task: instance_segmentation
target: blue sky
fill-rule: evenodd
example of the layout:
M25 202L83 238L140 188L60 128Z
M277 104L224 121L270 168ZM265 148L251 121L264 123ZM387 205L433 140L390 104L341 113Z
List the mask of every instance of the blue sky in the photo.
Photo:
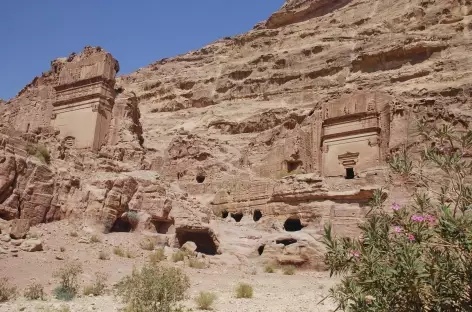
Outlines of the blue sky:
M49 69L50 61L58 57L68 56L72 52L79 52L85 45L100 46L112 53L119 61L121 69L120 74L126 74L162 58L178 55L201 47L221 37L230 36L250 30L256 23L263 20L283 5L283 0L113 0L0 0L0 98L7 100L12 97L36 76Z

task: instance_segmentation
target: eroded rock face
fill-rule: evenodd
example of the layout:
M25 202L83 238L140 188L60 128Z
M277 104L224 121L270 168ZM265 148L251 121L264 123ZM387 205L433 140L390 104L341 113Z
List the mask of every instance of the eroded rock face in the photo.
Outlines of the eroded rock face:
M248 33L219 40L196 51L156 62L129 75L118 77L107 143L98 153L80 150L57 141L54 131L31 131L49 125L43 121L50 117L62 69L100 51L87 47L81 54L54 61L50 71L37 78L7 104L0 103L0 120L14 128L0 144L0 217L7 219L26 216L36 223L66 218L85 217L88 224L104 232L135 229L169 236L169 245L178 247L192 240L205 253L242 254L250 258L265 243L264 259L320 268L323 250L319 241L305 235L320 235L326 221L332 223L336 233L349 236L357 235L356 224L362 220L374 189L384 186L395 201L402 201L408 192L388 183L386 157L415 143L411 135L416 119L432 123L451 123L461 130L468 129L471 121L471 69L467 56L472 46L468 34L472 28L470 2L464 0L408 1L290 0L267 20ZM45 166L28 156L17 137L33 143L46 142L51 151L54 166ZM286 245L277 242L289 234L297 235L297 242Z
M284 5L279 12L272 15L265 24L267 28L277 28L291 24L305 21L313 18L322 16L330 13L349 4L353 0L289 0Z

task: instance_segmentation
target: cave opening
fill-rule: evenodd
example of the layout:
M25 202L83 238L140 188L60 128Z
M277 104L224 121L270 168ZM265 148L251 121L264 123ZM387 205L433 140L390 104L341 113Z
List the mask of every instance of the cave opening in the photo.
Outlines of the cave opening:
M222 218L225 219L228 217L229 213L227 210L223 210L221 213Z
M197 183L202 184L200 183L204 183L204 182L206 178L206 177L203 173L199 173L196 177L196 179Z
M170 229L174 224L173 220L152 220L151 222L155 228L156 232L160 234L168 234Z
M301 161L287 161L286 164L287 168L286 168L288 173L291 173L297 171L303 164L303 162Z
M253 220L256 222L258 222L262 217L263 216L261 211L259 210L255 210L253 214Z
M116 220L111 228L110 232L131 232L133 228L130 222L121 218L116 219Z
M302 230L303 227L299 218L290 218L285 221L284 226L285 231L292 232L294 232Z
M354 169L352 168L346 168L346 174L345 178L348 179L354 179L355 177Z
M243 213L231 213L231 217L237 222L240 222L243 217Z
M262 245L258 247L258 254L261 255L262 255L264 251L265 245Z
M215 255L217 252L217 247L208 229L199 230L191 229L178 229L176 232L176 237L180 246L183 246L186 242L190 241L194 242L197 246L197 250L196 251L204 254L211 255Z
M292 238L288 238L286 239L282 239L276 240L276 244L282 244L286 246L293 244L297 242L297 240Z

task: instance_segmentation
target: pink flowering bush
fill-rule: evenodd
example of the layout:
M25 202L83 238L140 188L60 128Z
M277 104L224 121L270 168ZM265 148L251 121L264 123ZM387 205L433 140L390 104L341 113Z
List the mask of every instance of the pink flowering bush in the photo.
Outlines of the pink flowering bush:
M472 131L458 135L448 127L437 129L430 129L421 124L420 129L426 148L416 160L407 159L407 153L400 155L405 159L390 161L393 171L413 180L418 187L416 194L409 205L393 204L390 208L384 205L386 197L382 190L376 191L371 202L372 209L367 215L365 220L359 227L362 234L359 239L333 237L330 225L325 226L324 242L327 247L326 262L332 274L341 275L341 282L334 288L330 290L330 297L339 304L338 309L356 312L376 311L419 312L472 311L472 170L471 158L465 157L472 148Z

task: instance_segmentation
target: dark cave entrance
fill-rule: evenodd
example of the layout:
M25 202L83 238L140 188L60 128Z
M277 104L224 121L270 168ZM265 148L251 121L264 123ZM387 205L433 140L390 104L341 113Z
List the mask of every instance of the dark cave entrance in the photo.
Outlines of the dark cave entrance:
M114 223L112 227L111 228L110 232L131 232L133 228L130 222L121 218L118 218Z
M203 184L206 178L205 174L201 173L199 173L196 177L196 179L197 183L201 184L202 182Z
M221 213L222 218L225 219L228 217L229 213L227 210L223 210Z
M282 239L276 240L276 244L282 244L286 246L293 244L297 242L297 240L292 238L288 238L286 239Z
M285 231L292 232L294 232L302 230L303 227L299 218L290 218L285 221L284 226Z
M155 228L156 232L160 234L168 234L170 229L174 224L174 221L172 220L151 220L151 222Z
M355 177L355 175L354 168L346 168L346 174L345 178L348 179L354 179Z
M217 247L208 229L199 230L191 229L178 229L176 232L176 236L180 246L182 246L188 241L192 241L198 246L196 251L204 254L211 255L215 255L217 252Z
M231 217L237 222L240 222L243 217L243 213L231 213Z
M303 163L302 161L286 161L286 165L287 173L291 173L297 171L301 166L302 168Z
M255 210L253 214L253 220L256 222L258 222L262 217L263 216L261 211L259 210Z
M258 254L261 255L262 255L264 251L265 245L262 245L258 247Z

